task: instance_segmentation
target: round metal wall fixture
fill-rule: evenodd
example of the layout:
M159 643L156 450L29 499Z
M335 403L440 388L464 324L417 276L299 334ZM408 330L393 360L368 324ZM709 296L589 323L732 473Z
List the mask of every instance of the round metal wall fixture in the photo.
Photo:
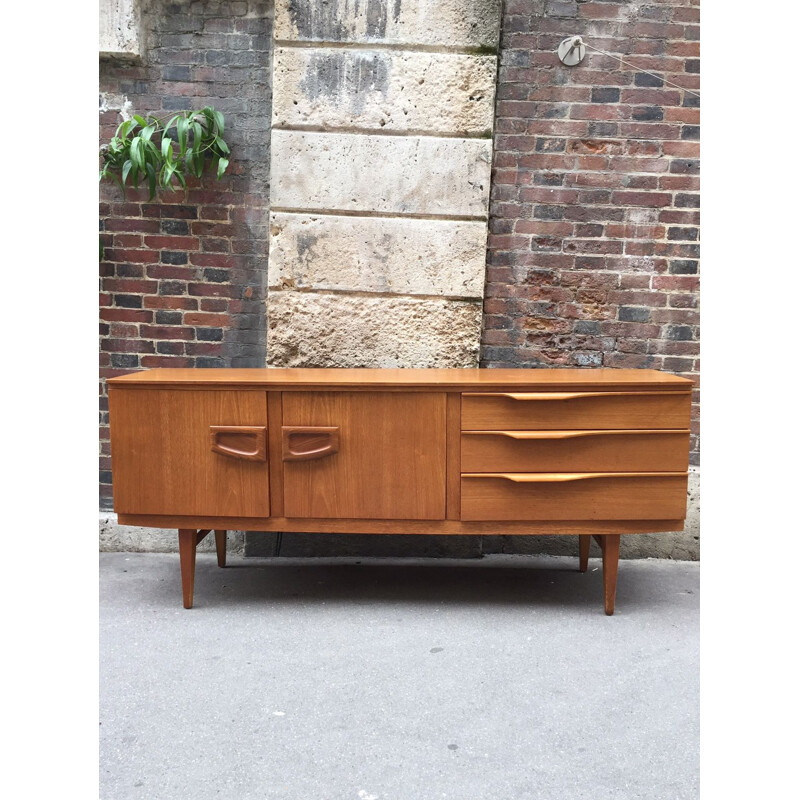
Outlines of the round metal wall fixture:
M572 36L562 41L558 48L558 55L561 62L568 66L574 66L580 63L585 56L586 48L580 36Z

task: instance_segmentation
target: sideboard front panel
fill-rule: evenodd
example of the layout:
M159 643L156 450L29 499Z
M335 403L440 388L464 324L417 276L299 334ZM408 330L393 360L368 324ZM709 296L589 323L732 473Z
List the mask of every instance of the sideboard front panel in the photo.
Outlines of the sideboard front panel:
M687 478L684 474L667 473L657 474L603 473L571 474L509 474L481 475L469 474L462 476L462 520L625 520L680 519L685 515Z
M266 393L255 391L183 391L172 389L114 389L110 393L110 406L114 503L116 512L134 514L269 517L269 500L266 443L267 410Z
M564 393L552 392L465 393L462 397L462 430L494 430L517 429L541 430L678 429L686 428L691 406L690 393L626 392L622 393L600 391L583 393L569 392Z
M689 458L689 431L527 431L507 430L503 431L468 431L462 433L461 470L466 473L489 472L642 472L687 471Z
M295 435L298 443L295 449L289 444L284 451L284 514L291 518L440 520L445 518L446 482L446 397L445 393L365 392L283 392L283 423L285 436ZM313 430L296 432L298 428L320 430L316 441ZM311 457L298 457L305 448Z

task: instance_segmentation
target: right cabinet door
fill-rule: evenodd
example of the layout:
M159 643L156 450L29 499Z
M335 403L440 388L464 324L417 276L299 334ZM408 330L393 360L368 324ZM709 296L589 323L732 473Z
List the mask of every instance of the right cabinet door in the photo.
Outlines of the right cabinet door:
M283 414L283 453L284 514L292 518L385 519L444 519L446 494L446 395L442 393L378 392L286 392L282 394Z

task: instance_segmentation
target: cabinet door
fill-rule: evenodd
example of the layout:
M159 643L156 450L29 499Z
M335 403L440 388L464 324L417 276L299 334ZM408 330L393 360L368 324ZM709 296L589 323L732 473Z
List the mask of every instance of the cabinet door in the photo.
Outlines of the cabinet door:
M442 393L370 392L284 392L282 397L284 434L284 500L286 517L300 518L393 519L445 519L446 429L446 395Z
M223 390L219 391L156 389L123 389L114 387L109 393L113 486L115 511L129 514L267 517L269 513L268 471L266 447L267 405L265 392Z

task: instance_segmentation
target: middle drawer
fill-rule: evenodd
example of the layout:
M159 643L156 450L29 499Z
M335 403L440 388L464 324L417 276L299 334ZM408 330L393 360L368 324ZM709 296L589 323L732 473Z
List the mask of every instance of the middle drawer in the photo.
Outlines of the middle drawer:
M526 431L509 430L461 432L461 468L462 472L674 472L687 471L689 458L689 432L684 430Z

